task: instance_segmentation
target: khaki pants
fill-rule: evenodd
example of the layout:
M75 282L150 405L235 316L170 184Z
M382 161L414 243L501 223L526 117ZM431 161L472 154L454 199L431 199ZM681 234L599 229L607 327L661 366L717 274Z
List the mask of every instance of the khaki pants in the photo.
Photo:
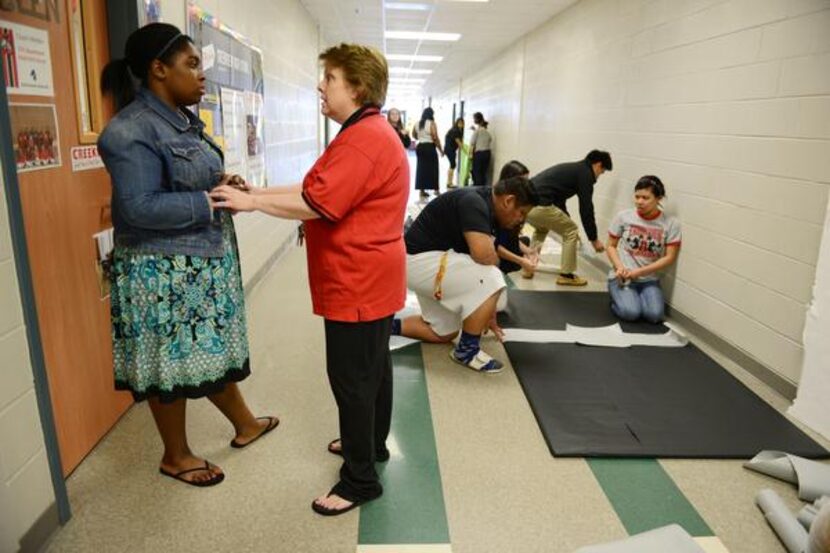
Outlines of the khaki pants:
M531 247L542 246L547 236L548 232L552 231L562 237L561 274L567 274L574 273L577 265L577 250L579 234L577 225L565 212L555 206L551 205L534 207L529 213L526 222L535 228Z

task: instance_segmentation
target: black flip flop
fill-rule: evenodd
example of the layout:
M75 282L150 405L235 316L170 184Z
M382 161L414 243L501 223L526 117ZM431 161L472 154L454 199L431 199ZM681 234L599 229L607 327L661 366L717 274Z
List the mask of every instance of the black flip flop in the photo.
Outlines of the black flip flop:
M340 438L338 438L333 440L328 444L327 448L328 452L342 457L342 449L333 449L334 444L340 442ZM342 448L342 444L341 443L341 448Z
M316 503L316 500L311 503L312 510L321 515L326 516L335 516L343 514L354 509L363 503L360 501L353 501L351 505L342 509L332 509L324 507ZM326 496L329 497L331 493ZM352 501L350 500L346 499L348 501Z
M206 460L204 467L200 467L184 470L177 473L172 473L167 471L160 467L159 470L161 474L187 484L198 487L208 487L216 485L222 482L225 478L224 474L214 475L211 479L203 481L193 481L182 478L183 475L197 471L211 471L210 463Z
M266 416L268 417L258 417L257 420L269 420L268 426L259 434L255 437L249 441L243 444L239 443L235 439L230 442L230 447L240 449L250 445L279 426L280 420L276 417Z
M333 448L334 444L340 441L340 438L332 440L327 447L327 451L335 455L342 456L342 449L335 449ZM376 453L376 462L385 462L389 460L390 454L388 450L382 453ZM342 448L342 443L340 447Z

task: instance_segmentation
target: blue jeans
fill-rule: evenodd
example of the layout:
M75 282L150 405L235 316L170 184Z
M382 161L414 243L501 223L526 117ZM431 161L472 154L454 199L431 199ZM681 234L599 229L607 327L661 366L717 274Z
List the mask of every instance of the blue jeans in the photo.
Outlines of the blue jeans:
M663 294L658 280L639 282L631 282L625 286L621 285L617 279L611 279L607 282L611 299L611 308L615 315L624 321L635 321L642 318L651 323L660 323L664 317L665 303Z

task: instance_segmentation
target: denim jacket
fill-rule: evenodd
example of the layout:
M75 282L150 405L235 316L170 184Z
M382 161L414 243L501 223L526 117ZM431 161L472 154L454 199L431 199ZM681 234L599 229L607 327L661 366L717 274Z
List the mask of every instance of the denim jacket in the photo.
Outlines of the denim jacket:
M219 213L212 214L206 192L218 184L223 172L222 150L203 132L204 124L188 109L177 113L146 88L140 88L135 100L118 113L105 128L98 141L98 148L112 181L112 215L116 246L134 247L144 252L171 255L181 254L208 257L221 257L223 253L222 232Z

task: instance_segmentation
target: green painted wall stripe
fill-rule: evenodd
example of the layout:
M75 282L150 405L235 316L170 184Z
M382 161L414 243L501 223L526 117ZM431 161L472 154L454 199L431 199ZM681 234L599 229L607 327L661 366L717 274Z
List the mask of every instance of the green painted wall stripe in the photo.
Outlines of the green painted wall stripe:
M361 507L358 542L362 545L375 544L432 544L449 543L449 533L424 368L420 344L414 344L393 352L394 388L392 428L388 443L392 456L388 462L377 465L384 488L384 496Z
M628 533L632 535L674 523L678 524L693 536L714 536L713 532L656 459L622 459L592 458L586 460Z

